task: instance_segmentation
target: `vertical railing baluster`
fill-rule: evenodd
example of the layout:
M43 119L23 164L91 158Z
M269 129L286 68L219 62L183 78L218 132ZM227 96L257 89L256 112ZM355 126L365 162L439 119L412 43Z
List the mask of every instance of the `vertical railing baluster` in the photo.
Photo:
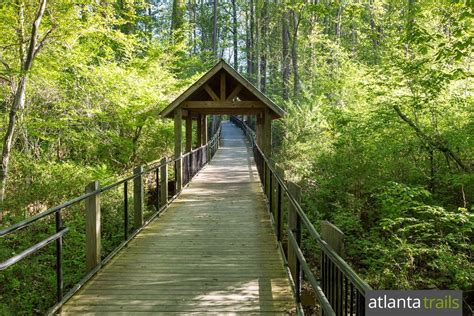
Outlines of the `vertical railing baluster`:
M359 294L358 290L356 288L356 315L361 315L360 313L360 309Z
M280 183L278 183L277 192L278 190L277 197L277 239L280 243L281 241L281 234L282 226L281 228L282 216L282 205L283 201L282 190Z
M354 287L352 281L350 284L350 315L353 315L354 299Z
M334 297L335 304L334 309L336 313L336 315L339 315L339 312L340 298L338 294L339 292L339 269L336 265L335 267L335 276L334 282L335 280L334 292L335 296Z
M63 297L63 282L62 259L62 253L63 235L56 240L56 274L57 298L57 302L61 301ZM61 208L55 214L56 233L60 232L62 228Z
M348 311L348 280L346 276L344 276L344 305L345 315L347 315Z
M366 313L364 313L365 308L364 295L363 297L362 293L357 290L357 295L358 311L358 315L362 315L362 316Z
M343 302L344 304L343 295L343 275L342 271L339 270L339 289L338 293L339 301L339 311L341 315L343 311Z
M160 178L159 180L160 174L160 169L158 166L155 170L155 175L156 193L156 210L159 211L160 207L160 199L159 188Z
M273 175L271 171L270 170L269 166L268 166L269 182L269 187L268 194L269 194L267 197L269 204L269 210L273 217L276 215L274 215L273 200Z
M320 253L321 268L320 269L320 279L322 291L325 293L325 270L324 272L325 266L325 262L324 253L322 250Z
M176 195L178 193L177 186L178 177L177 170L177 165L178 161L175 161L174 164L174 181L175 183L174 188L175 188L173 193L175 193L172 195Z
M330 283L329 281L330 286L330 290L329 295L330 299L329 300L331 304L332 307L334 307L334 294L333 296L334 290L334 266L331 260L330 263Z
M299 260L296 260L296 288L298 300L299 303L301 300L301 283L302 279L301 272L301 265ZM296 219L297 219L295 233L296 240L298 244L298 247L301 247L301 233L302 235L301 228L301 220L299 215L297 212Z
M124 184L123 192L124 196L124 239L127 240L128 238L129 223L128 204L128 181L125 181Z

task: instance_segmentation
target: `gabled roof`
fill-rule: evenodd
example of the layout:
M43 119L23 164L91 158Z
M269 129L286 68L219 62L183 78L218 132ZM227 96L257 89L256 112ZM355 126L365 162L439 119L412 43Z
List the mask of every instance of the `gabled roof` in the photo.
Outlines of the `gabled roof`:
M187 101L213 101L206 89L210 87L218 87L219 83L219 74L225 73L226 82L229 87L240 85L241 87L238 93L234 95L240 101L259 101L269 108L272 113L273 118L280 118L287 113L277 105L238 72L222 59L184 92L160 112L160 116L169 118L173 117L174 110L184 102ZM218 107L216 104L216 110Z

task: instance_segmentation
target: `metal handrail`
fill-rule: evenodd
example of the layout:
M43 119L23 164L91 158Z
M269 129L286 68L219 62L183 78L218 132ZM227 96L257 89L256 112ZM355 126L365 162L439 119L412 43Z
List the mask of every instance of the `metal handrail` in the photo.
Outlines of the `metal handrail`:
M323 240L302 208L290 193L283 179L277 173L267 157L263 153L262 151L252 138L252 142L262 156L271 172L287 195L292 205L296 210L307 228L311 236L323 247L325 252L333 259L340 269L347 273L358 289L364 293L373 289L364 281L363 281L349 265ZM239 120L244 127L254 134L254 133L246 124Z
M181 159L195 151L214 143L220 134L221 130L221 126L217 131L208 143L187 153L183 155L179 158L170 159L165 162L143 170L142 172L131 175L127 177L123 178L112 184L108 185L96 190L89 192L56 206L50 208L29 218L19 222L1 230L0 231L0 237L9 234L18 230L26 227L40 219L48 216L72 205L81 202L94 195L108 191L126 182L134 179L144 174L146 174L158 168L160 168L167 164L173 163L180 159Z
M0 271L9 267L41 249L56 240L56 263L57 285L57 302L50 311L55 311L69 298L108 261L147 225L168 207L169 204L178 196L180 192L176 192L170 199L166 199L165 205L157 205L157 211L130 235L128 233L128 197L127 192L128 182L151 172L156 172L158 178L158 171L166 165L173 164L182 159L194 153L207 147L212 147L212 153L199 168L200 168L212 158L212 154L217 150L221 133L221 126L206 144L190 152L173 159L167 159L163 162L156 164L154 161L141 171L121 179L111 184L84 194L51 208L1 230L0 231L0 237L13 233L30 225L50 215L55 214L56 220L56 233L16 255L0 263ZM124 201L125 213L124 217L125 231L125 240L117 247L104 259L74 287L63 297L62 263L62 243L64 234L68 232L70 228L62 227L61 211L68 207L81 202L98 194L114 189L123 184L124 186Z
M3 262L0 263L0 271L4 270L14 264L44 247L50 243L58 239L63 237L63 235L69 231L69 228L64 228L57 233L49 237L29 248L25 250L19 254L12 257Z
M230 119L242 129L249 140L252 146L263 160L264 166L269 170L269 174L274 178L291 205L292 206L307 229L311 237L315 239L321 250L334 264L352 283L359 292L365 296L368 291L373 290L322 238L300 205L290 192L284 180L278 174L270 161L263 152L256 142L255 132L246 124L241 120L233 116ZM293 233L287 235L289 240L294 247L296 254L300 263L316 293L325 312L330 315L334 312L331 307L330 311L325 304L328 301L323 292L320 286L309 269L299 246L294 237Z

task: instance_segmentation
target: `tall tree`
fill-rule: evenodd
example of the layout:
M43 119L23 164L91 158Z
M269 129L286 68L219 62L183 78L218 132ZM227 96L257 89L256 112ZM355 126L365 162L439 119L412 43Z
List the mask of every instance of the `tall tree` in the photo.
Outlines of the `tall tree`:
M299 15L293 7L290 11L290 15L291 19L290 20L292 24L292 30L291 51L291 55L293 70L293 78L294 76L293 83L294 87L293 88L293 93L294 97L298 97L300 93L301 87L298 62L298 33L299 29L300 21Z
M282 60L282 96L284 100L289 100L289 88L290 66L289 43L288 15L288 12L283 8L282 15Z
M12 148L12 144L15 131L16 123L19 112L25 107L25 101L27 82L30 70L37 55L46 42L54 27L45 32L40 40L40 27L43 16L46 10L47 0L40 0L28 37L27 37L25 28L26 23L25 4L22 0L17 0L16 4L18 9L17 14L18 25L17 26L17 37L16 41L19 49L19 58L20 76L13 85L13 101L10 107L10 111L8 121L8 126L4 136L0 170L0 201L4 201L9 168L9 164ZM6 62L2 63L7 67L10 68Z
M232 26L233 38L233 65L236 70L238 66L238 26L237 11L237 7L236 0L232 0L232 16L233 22Z
M247 51L247 73L250 78L254 73L255 69L254 46L255 48L254 41L254 37L255 39L254 32L255 27L254 18L254 6L255 0L250 0L249 3L249 13L247 17L248 23L248 29L247 36L248 40Z
M182 32L182 29L184 24L185 18L184 20L185 8L185 0L173 0L172 10L171 23L171 28L170 30L173 38L176 39L176 33L180 37L183 35L178 33Z
M261 42L264 43L260 45L261 50L260 59L260 88L264 93L266 92L267 74L267 61L268 41L267 37L268 25L268 0L263 0L263 5L261 11Z
M218 9L218 0L213 0L213 15L212 42L212 47L213 53L215 58L218 58Z
M261 72L261 42L260 13L261 9L260 5L262 0L256 0L255 5L255 12L254 16L255 22L255 57L254 55L255 63L254 67L255 73L255 78L254 78L257 88L260 89L261 79L260 80Z

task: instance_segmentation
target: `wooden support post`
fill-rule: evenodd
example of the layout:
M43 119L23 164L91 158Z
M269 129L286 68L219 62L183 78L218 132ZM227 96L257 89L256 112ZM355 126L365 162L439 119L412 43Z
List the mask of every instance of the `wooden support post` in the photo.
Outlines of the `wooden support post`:
M134 175L136 176L133 181L134 185L133 193L134 209L134 228L137 229L143 225L143 220L144 198L144 189L142 171L143 173L144 167L140 166L134 169Z
M281 241L283 223L282 222L283 214L282 216L283 204L283 199L284 195L283 193L283 189L278 183L278 181L276 181L276 192L275 196L276 200L276 206L275 217L276 227L277 237L278 241ZM284 170L280 167L276 166L276 173L278 177L284 181Z
M175 194L181 191L182 185L182 162L181 158L182 154L182 109L179 107L175 109L174 116L174 122L175 144L175 159L179 159L176 161L175 176L176 181L175 184Z
M264 130L262 134L263 134L262 145L262 150L268 159L269 157L270 159L272 152L271 154L272 136L272 127L271 125L272 123L270 110L267 108L265 108L263 119L263 128Z
M160 174L160 185L161 189L160 190L160 205L163 206L168 202L168 164L166 164L166 158L162 158L160 162L163 166L161 167Z
M301 277L300 266L296 255L295 250L290 242L288 244L288 264L293 280L295 283L295 290L298 301L300 297L301 281ZM288 212L288 229L293 232L298 245L300 245L301 239L301 221L296 209L290 201ZM299 203L301 199L301 191L300 187L292 182L289 182L288 186L289 194Z
M93 270L101 261L101 219L100 198L100 194L98 193L85 200L86 216L86 268L87 272ZM86 186L86 194L98 190L99 190L99 181L95 181Z
M272 190L271 195L272 211L274 220L276 226L277 220L277 192L278 182L275 176L275 174L272 174L272 177L271 182L272 180L271 188Z
M343 254L344 248L344 233L336 226L328 221L323 220L325 221L321 221L321 235L322 239L326 241L329 246L340 256L344 255Z
M192 112L188 111L188 115L186 118L186 122L185 126L186 132L186 144L185 151L186 153L191 151L192 149L192 134L193 130L192 125L192 120L191 113Z
M202 133L201 131L202 137L202 145L205 145L208 141L208 132L207 115L202 114L204 115L201 115L202 123L201 125L202 129Z
M196 144L198 148L202 146L203 145L202 128L202 114L199 114L197 119L196 132L197 130L196 140Z
M261 114L258 114L256 117L256 139L258 147L260 147L262 150L262 144L263 122L263 118Z
M220 99L221 101L225 101L226 99L226 83L225 72L221 72L220 77Z
M271 119L269 110L266 108L263 117L263 126L262 141L261 139L262 144L261 148L265 156L270 160L271 154ZM267 166L265 172L266 175L265 180L265 187L266 189L265 192L269 200L271 196L271 178L272 178L269 166ZM268 203L271 203L270 199Z

